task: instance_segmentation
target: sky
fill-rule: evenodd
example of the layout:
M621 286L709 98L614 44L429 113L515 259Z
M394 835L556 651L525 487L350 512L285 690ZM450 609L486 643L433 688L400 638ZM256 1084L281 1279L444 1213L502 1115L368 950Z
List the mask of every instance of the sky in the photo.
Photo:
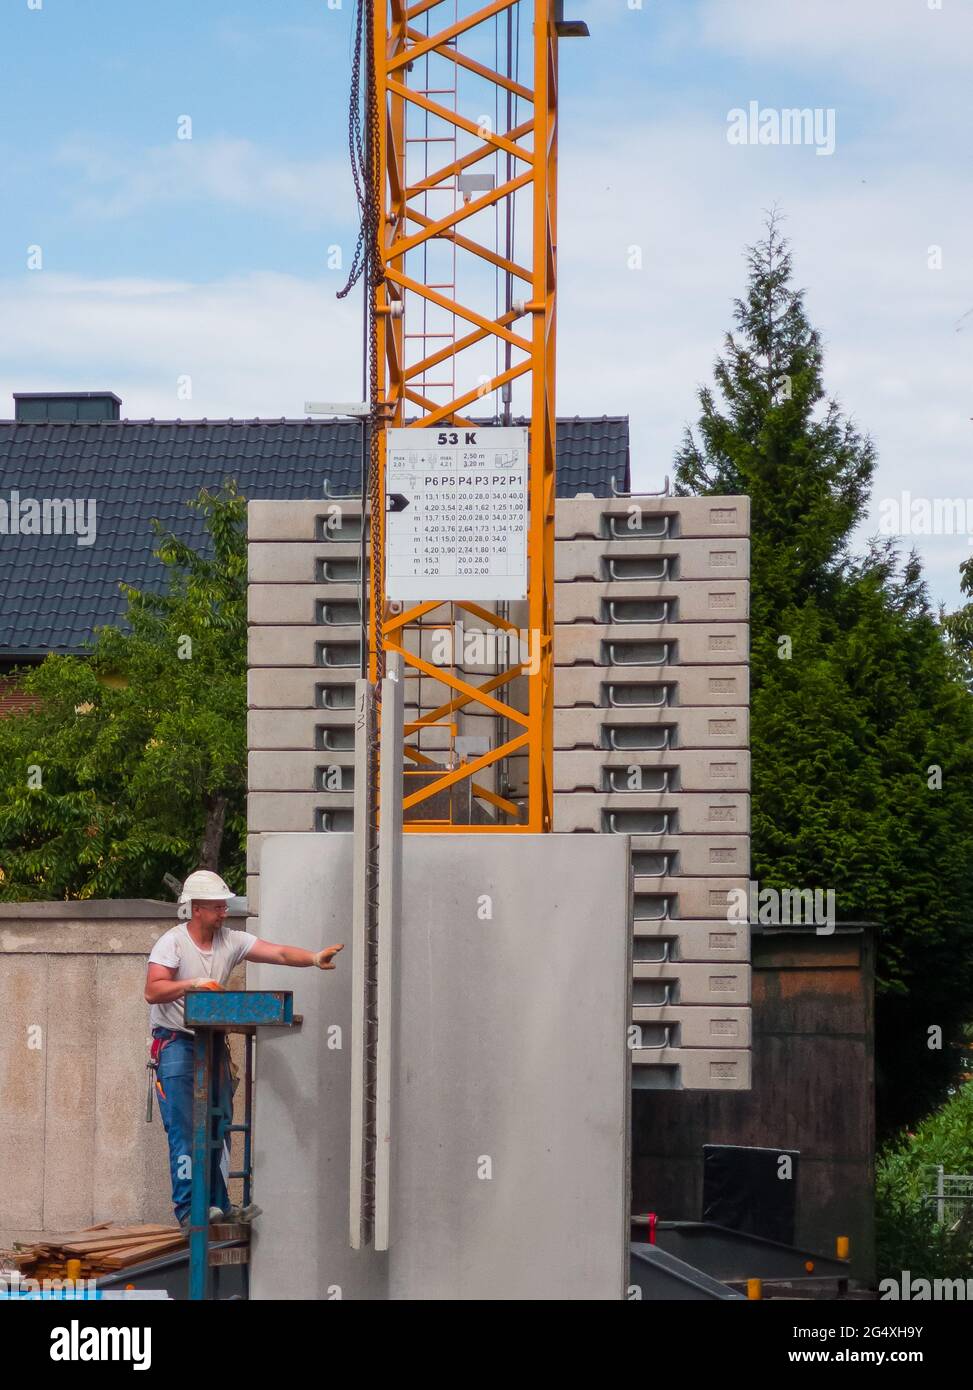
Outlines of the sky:
M956 606L960 563L973 553L973 202L969 67L973 44L973 0L623 0L565 0L566 17L586 19L592 37L562 42L559 99L558 412L630 415L634 485L661 490L745 285L745 248L760 236L767 208L780 208L810 317L825 341L825 387L874 443L878 457L872 510L855 543L902 518L901 499L971 499L957 534L926 535L921 515L901 544L922 554L933 600ZM354 244L355 205L346 149L353 7L350 0L0 0L0 414L11 414L13 390L114 390L130 418L301 416L307 399L360 399L359 302L334 298L345 274L329 265L329 247ZM834 137L800 145L731 143L731 111L811 108Z

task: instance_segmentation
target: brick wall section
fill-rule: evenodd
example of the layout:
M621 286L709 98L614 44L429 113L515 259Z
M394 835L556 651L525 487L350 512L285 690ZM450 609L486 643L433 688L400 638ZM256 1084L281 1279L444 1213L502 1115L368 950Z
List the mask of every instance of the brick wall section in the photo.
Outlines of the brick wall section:
M36 698L25 693L22 689L18 677L0 677L0 718L5 717L11 714L36 708L39 703Z

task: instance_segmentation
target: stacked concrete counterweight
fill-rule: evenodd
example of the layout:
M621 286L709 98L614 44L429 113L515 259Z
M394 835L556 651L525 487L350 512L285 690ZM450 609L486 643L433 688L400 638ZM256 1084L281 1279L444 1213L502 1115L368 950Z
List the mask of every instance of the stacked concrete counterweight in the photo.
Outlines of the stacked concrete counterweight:
M261 836L274 832L351 831L354 789L355 683L360 671L361 613L361 502L356 497L330 501L257 501L248 506L249 623L248 720L248 903L252 914L259 914L259 867Z
M747 923L728 919L728 894L749 881L749 506L747 498L559 498L556 510L554 831L571 834L614 833L631 835L635 921L632 1055L636 1085L678 1089L747 1089L750 1080L749 939ZM253 502L249 508L250 617L248 894L252 913L259 913L259 857L262 834L282 831L327 832L351 830L354 762L354 688L359 669L361 505L357 498L303 502ZM422 751L443 765L460 738L484 748L498 743L497 719L466 711L455 716L457 734L427 728L421 735ZM429 677L405 685L407 721L449 700L449 687ZM516 802L525 788L526 764L512 757L493 787ZM454 663L472 676L489 676L498 663L477 662L475 644L468 644L473 660ZM510 604L509 620L526 623L526 604ZM513 681L511 700L527 698L522 681ZM422 633L422 652L429 658L432 633ZM598 923L592 922L592 949L598 949ZM466 615L466 636L477 623Z
M737 900L745 902L749 876L749 500L744 497L559 499L556 513L554 830L565 833L618 833L631 835L634 901L633 1080L640 1088L744 1090L750 1085L749 926L735 918Z

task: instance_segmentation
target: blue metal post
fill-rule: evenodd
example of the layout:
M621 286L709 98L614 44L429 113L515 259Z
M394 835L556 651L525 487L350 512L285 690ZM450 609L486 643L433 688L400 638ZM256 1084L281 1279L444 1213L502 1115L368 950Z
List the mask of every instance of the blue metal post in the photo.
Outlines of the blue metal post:
M209 1232L208 1219L211 1191L213 1045L213 1030L202 1027L194 1032L193 1090L193 1122L190 1231L190 1300L205 1300L209 1291Z
M292 1028L301 1022L293 1014L293 994L289 991L194 991L185 996L186 1025L194 1028L192 1170L189 1253L190 1257L189 1299L202 1300L210 1297L216 1281L210 1268L210 1230L208 1217L212 1197L211 1166L224 1141L216 1133L225 1128L227 1136L240 1131L244 1136L243 1168L229 1173L229 1178L243 1178L243 1206L249 1205L252 1198L254 1030L259 1026ZM214 1070L226 1064L224 1054L229 1030L246 1032L245 1093L245 1116L243 1125L233 1125L232 1107L225 1117L213 1097ZM234 1239L229 1245L242 1243Z
M243 1206L247 1207L251 1201L252 1163L252 1133L253 1035L247 1034L245 1040L245 1101L243 1175Z

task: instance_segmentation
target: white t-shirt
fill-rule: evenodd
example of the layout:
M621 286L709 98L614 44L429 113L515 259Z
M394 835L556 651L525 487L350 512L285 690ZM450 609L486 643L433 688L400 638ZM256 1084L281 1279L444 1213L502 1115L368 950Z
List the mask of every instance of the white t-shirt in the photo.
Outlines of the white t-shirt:
M253 933L221 926L214 936L211 951L204 951L191 939L186 922L180 922L160 937L150 951L149 962L176 969L175 980L184 980L205 977L225 986L237 965L246 958L258 939ZM150 1028L163 1027L193 1034L185 1025L183 998L150 1006Z

